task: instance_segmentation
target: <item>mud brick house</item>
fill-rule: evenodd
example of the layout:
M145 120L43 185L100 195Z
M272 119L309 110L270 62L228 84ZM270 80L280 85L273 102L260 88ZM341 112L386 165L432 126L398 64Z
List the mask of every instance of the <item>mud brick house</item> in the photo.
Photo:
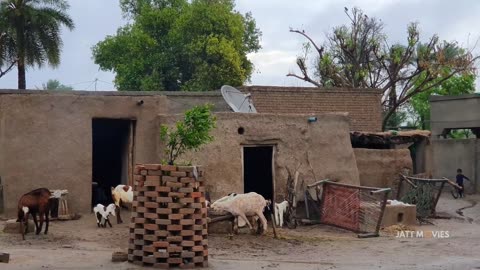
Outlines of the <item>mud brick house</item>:
M258 191L267 197L282 198L286 179L286 166L293 170L301 163L300 170L307 183L322 178L329 178L352 184L359 184L359 176L349 134L350 130L363 130L380 131L380 93L374 90L335 90L304 88L253 87L242 88L246 92L251 92L259 114L232 113L219 91L198 93L194 92L109 92L0 90L0 175L3 195L0 193L0 212L10 216L15 214L18 199L23 193L42 186L54 189L69 189L69 202L73 212L90 212L92 201L92 181L96 183L107 194L111 186L122 183L132 183L133 165L139 163L157 163L162 159L163 147L159 137L159 125L171 123L185 110L197 104L212 103L218 119L217 128L212 132L216 140L199 152L183 159L206 166L207 186L214 200L228 192ZM317 116L317 122L307 122L308 116Z

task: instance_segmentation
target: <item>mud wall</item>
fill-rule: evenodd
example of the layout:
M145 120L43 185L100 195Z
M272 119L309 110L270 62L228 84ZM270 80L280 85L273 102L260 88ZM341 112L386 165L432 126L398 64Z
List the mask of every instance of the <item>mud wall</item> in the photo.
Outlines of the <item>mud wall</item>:
M312 123L307 122L308 115L243 114L239 113L217 113L217 126L213 133L214 141L204 147L198 152L183 156L178 162L204 165L207 176L207 189L214 200L231 192L244 193L242 148L246 146L263 145L273 146L274 152L274 181L275 199L278 201L284 198L287 176L286 166L293 171L300 165L299 170L301 174L300 183L304 180L305 185L321 179L337 179L341 182L359 185L360 183L353 150L350 143L349 130L349 123L346 114L325 114L317 115L317 121ZM179 116L163 115L158 118L159 123L172 124ZM237 133L240 127L244 128L244 134ZM162 142L158 140L159 148L163 148ZM309 163L313 169L313 174L310 168Z
M362 186L378 187L382 188L387 187L394 187L395 182L398 178L398 174L407 169L412 172L413 167L409 149L371 149L355 148L354 151L359 173L360 182Z
M13 93L0 93L0 170L4 191L5 215L10 216L15 215L18 200L21 195L36 188L45 187L52 189L68 189L71 212L90 212L92 191L92 118L119 118L136 120L134 160L138 163L151 163L159 161L155 143L158 133L156 126L156 115L167 110L167 103L164 96L141 96L124 94L116 92L99 94L75 91L67 93L40 91L18 91ZM142 106L136 105L139 99L145 100Z

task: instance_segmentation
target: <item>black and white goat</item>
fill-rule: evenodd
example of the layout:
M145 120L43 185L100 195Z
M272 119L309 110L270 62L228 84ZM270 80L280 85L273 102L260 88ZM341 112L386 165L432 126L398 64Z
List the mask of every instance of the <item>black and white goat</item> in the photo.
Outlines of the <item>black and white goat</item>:
M112 225L109 220L109 215L116 216L115 212L116 206L112 203L105 207L105 206L101 204L97 204L93 209L93 211L96 217L98 227L104 227L105 229L107 222L110 227L112 227Z

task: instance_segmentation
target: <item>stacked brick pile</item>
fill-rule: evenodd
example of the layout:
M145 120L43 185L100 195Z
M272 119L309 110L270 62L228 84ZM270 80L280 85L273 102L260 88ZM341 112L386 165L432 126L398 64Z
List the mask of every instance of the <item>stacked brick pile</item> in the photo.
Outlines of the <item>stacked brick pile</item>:
M187 268L204 267L208 266L207 211L205 200L205 189L202 169L197 167L198 177L194 177L194 167L188 166L176 166L152 164L136 165L134 172L134 197L129 240L128 261L143 266L152 266L158 268L169 268L174 267Z

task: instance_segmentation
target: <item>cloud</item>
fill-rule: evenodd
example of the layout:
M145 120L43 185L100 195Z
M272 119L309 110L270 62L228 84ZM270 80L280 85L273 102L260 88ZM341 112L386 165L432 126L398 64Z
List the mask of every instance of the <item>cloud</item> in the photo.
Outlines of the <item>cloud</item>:
M422 0L349 0L345 1L331 0L302 0L298 1L284 0L264 0L260 1L236 0L236 9L242 13L251 12L263 34L262 41L262 49L257 53L248 56L255 65L256 70L252 77L251 84L303 86L307 84L297 79L285 76L289 71L296 70L295 59L302 49L302 45L306 40L300 35L288 32L290 27L304 29L320 44L325 40L325 34L335 26L348 23L348 19L344 13L344 7L358 7L364 10L368 16L380 18L385 24L385 30L391 42L404 42L406 38L406 28L409 23L415 21L420 23L422 41L437 33L441 39L456 40L463 46L472 47L480 36L478 29L478 14L480 14L480 1ZM27 87L32 88L38 86L50 79L57 79L66 84L71 84L77 89L94 90L94 79L98 77L97 90L113 90L114 73L100 71L92 59L91 47L109 35L115 34L117 29L125 24L117 0L72 0L69 13L76 23L76 29L72 32L64 31L63 36L64 44L60 66L56 69L47 68L39 69L30 68L27 72ZM0 88L17 88L16 69L0 80ZM480 51L477 47L475 52L479 55Z

